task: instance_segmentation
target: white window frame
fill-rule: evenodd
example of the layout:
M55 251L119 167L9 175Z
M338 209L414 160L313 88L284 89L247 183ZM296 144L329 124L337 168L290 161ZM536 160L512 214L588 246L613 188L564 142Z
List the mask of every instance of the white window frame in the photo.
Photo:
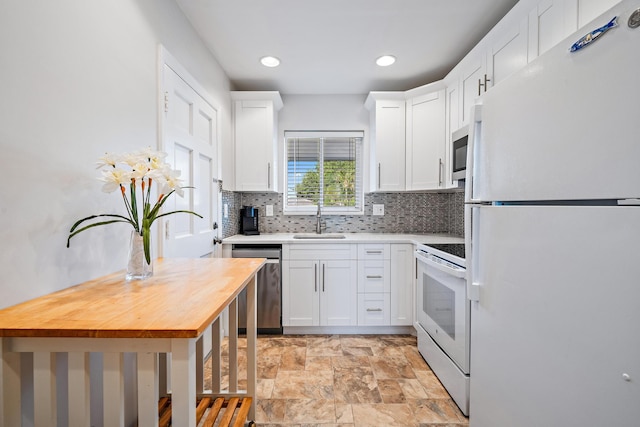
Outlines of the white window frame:
M301 206L288 206L288 151L287 138L317 138L340 137L347 137L360 138L359 146L357 150L356 159L356 181L356 201L356 206L352 207L329 207L321 206L322 215L364 215L364 143L364 131L284 131L284 159L283 163L284 167L283 215L317 215L317 205Z

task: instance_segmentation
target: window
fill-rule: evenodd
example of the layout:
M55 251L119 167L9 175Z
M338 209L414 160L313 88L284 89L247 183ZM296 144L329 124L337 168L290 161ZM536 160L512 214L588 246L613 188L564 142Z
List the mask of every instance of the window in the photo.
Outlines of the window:
M363 214L362 149L363 132L292 132L286 131L285 135L286 157L286 190L284 212L290 214L315 214L319 204L324 213Z

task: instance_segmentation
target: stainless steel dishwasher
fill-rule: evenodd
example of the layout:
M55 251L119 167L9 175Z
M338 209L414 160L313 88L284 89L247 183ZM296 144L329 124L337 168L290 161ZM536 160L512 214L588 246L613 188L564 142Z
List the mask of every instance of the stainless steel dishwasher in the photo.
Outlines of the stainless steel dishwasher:
M282 308L281 263L281 245L262 245L234 244L232 248L232 258L267 258L267 262L257 274L257 329L259 334L282 334ZM240 295L238 301L238 326L241 333L246 332L246 293L244 290Z

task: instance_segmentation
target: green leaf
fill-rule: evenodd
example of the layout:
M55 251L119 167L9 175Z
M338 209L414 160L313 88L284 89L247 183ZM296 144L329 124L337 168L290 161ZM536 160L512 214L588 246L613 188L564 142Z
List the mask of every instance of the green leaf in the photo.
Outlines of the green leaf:
M100 217L109 217L120 218L134 225L132 221L128 218L124 216L115 214L102 214L98 215L92 215L88 217L82 219L78 221L71 227L70 232L71 233L82 223L85 221ZM114 221L117 222L122 222L120 221Z
M165 213L164 213L155 217L154 220L158 218L159 218L177 213L186 213L194 215L200 217L198 218L202 218L204 217L192 211L184 210L175 210L177 211L173 211Z
M150 248L150 231L147 227L145 229L143 225L143 234L142 232L145 259L148 265L149 264L151 263Z
M89 225L82 228L70 234L67 241L67 248L69 248L71 238L83 231L95 227L119 222L130 223L130 220L125 218L124 220L116 220L100 222ZM100 216L117 216L115 215L97 215Z

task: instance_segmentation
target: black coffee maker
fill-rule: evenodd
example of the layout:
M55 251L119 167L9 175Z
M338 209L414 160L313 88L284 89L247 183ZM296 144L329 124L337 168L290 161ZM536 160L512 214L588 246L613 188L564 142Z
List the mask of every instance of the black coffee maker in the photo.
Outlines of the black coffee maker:
M254 207L250 206L243 206L240 211L240 233L246 235L259 235L259 218L258 209Z

